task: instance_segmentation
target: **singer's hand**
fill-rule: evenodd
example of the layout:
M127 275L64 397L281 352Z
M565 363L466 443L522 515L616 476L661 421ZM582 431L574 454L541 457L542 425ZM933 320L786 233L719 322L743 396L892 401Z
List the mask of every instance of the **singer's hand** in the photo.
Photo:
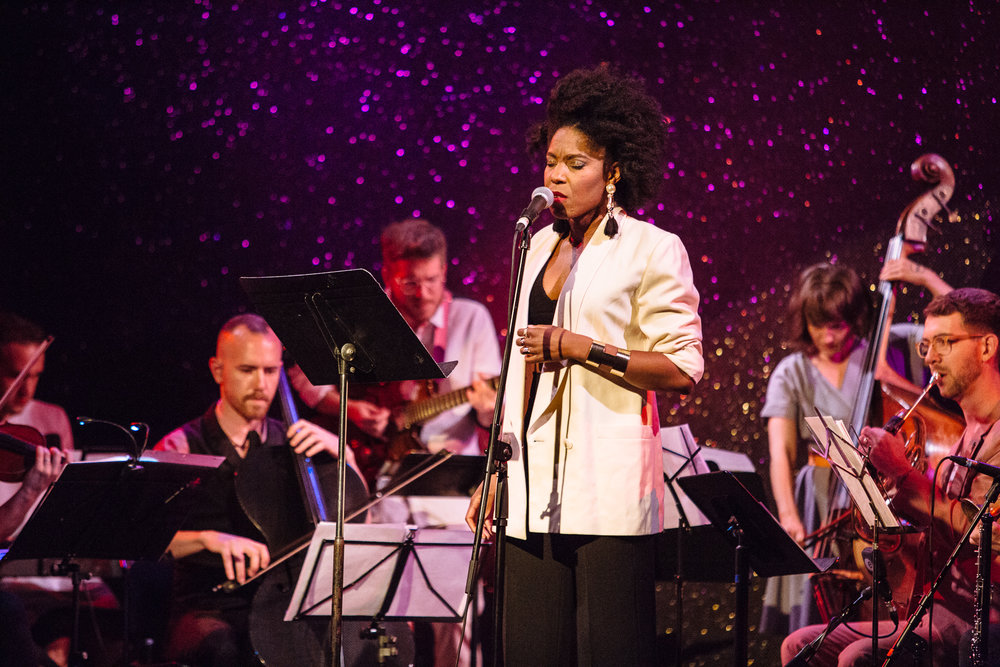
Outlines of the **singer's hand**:
M520 352L528 363L556 362L566 360L574 360L581 361L585 359L590 347L590 338L572 332L563 328L549 325L544 326L530 325L517 331L518 337L515 341Z
M867 452L871 462L882 475L894 481L899 479L911 471L912 467L906 456L904 442L900 436L891 434L880 428L870 427L865 427L859 437L859 444L863 454Z

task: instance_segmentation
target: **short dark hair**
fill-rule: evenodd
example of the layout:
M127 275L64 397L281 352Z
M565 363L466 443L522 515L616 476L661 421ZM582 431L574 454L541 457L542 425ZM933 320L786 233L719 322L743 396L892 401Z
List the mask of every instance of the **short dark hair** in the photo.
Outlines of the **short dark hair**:
M986 289L966 287L956 289L933 298L924 309L924 316L946 316L957 312L962 316L963 322L968 329L981 333L990 333L1000 336L1000 296Z
M664 151L666 140L666 123L659 103L647 93L641 80L620 73L605 63L595 68L574 70L560 79L550 93L545 122L532 127L528 134L529 151L543 155L556 131L563 127L575 127L597 147L605 150L605 170L617 162L621 177L616 186L615 199L625 210L631 210L651 200L658 192L663 180Z
M823 262L808 267L800 274L796 288L791 297L788 305L789 317L789 337L793 347L811 354L815 352L815 345L808 331L808 324L819 326L845 321L856 336L862 337L867 334L871 322L872 308L870 299L857 274L849 267Z
M40 344L44 342L47 335L40 325L16 314L10 312L0 311L0 345L6 345L14 343L21 344Z
M435 256L440 257L443 262L447 262L447 243L444 233L437 227L426 220L417 218L412 218L392 223L383 230L380 240L383 260L383 264L387 264L404 259L428 259Z

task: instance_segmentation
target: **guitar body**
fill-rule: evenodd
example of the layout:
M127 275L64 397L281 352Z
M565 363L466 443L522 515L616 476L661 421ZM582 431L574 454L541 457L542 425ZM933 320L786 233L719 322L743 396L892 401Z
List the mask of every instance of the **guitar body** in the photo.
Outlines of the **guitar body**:
M364 386L352 398L366 401L390 409L392 414L385 432L379 437L370 435L353 425L349 425L348 441L353 449L358 466L370 488L375 489L376 479L388 465L399 461L409 453L426 452L427 448L420 437L420 428L428 421L447 411L468 404L467 394L468 386L438 395L433 382L405 381ZM495 389L499 380L497 376L486 381Z

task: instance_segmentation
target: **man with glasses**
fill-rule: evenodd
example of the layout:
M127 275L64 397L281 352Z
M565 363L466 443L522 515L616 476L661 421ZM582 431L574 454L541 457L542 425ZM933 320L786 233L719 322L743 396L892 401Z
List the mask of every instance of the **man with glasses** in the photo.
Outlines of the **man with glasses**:
M950 454L1000 466L1000 428L994 428L1000 419L1000 369L997 364L1000 341L1000 297L988 291L974 288L962 288L934 298L925 309L924 335L916 347L931 371L940 375L937 384L942 396L958 402L967 426ZM933 528L932 565L927 570L934 576L970 524L962 505L964 499L981 505L993 479L949 461L942 465L936 481L918 472L908 463L902 438L878 428L865 427L858 442L886 482L895 511L917 526ZM932 638L931 664L947 664L954 660L962 635L969 630L974 615L976 568L975 547L966 544L938 590L932 614L923 618L915 633L925 640ZM839 627L828 635L809 665L871 665L871 624L862 622ZM788 636L781 647L785 664L824 630L825 625L804 627ZM894 643L902 627L895 628L891 621L881 621L879 646L885 649ZM993 616L1000 610L1000 600L993 596Z
M371 489L383 487L387 480L394 460L412 450L435 452L445 449L461 455L480 455L484 450L497 394L488 380L500 374L499 344L491 315L481 303L454 296L446 289L447 247L444 232L424 219L410 219L388 225L381 234L382 277L390 300L436 361L458 361L452 373L435 387L425 382L407 381L373 385L355 384L348 401L348 438ZM380 522L407 523L425 527L459 526L465 530L464 516L469 499L460 497L410 497L389 497L373 509L373 519ZM463 394L456 401L461 404L426 421L419 428L416 439L400 430L395 417L399 409L414 401L457 390ZM338 417L340 396L336 386L312 386L300 372L293 368L288 376L304 401L334 422ZM432 651L436 665L455 665L459 634L457 624L433 624L433 650L419 641L417 651L427 659Z
M443 232L425 220L409 219L386 226L381 236L383 263L381 271L387 294L404 319L437 361L458 361L448 378L435 387L428 387L426 382L406 381L373 386L356 385L348 401L349 434L359 463L371 483L385 455L386 442L395 433L394 410L431 394L470 388L460 405L429 420L419 428L419 442L411 445L432 452L446 449L458 454L477 455L482 452L487 427L492 417L495 392L486 380L500 374L500 358L497 337L491 316L483 305L468 299L453 297L445 286L447 274L447 245ZM309 406L333 418L339 414L339 392L335 386L314 386L296 369L289 373L292 384Z

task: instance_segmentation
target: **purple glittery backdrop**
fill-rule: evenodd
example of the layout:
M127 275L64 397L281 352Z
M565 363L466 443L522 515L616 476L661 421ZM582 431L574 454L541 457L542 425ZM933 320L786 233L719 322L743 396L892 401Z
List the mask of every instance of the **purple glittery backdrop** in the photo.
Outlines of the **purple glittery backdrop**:
M692 258L705 324L706 376L692 398L666 402L671 421L689 421L700 440L764 457L766 448L758 411L768 371L783 354L781 325L786 289L800 267L828 256L849 262L872 280L897 215L922 189L908 178L909 163L925 151L939 152L955 165L960 222L948 225L926 262L953 284L978 284L992 249L990 199L996 187L998 61L991 35L993 6L987 3L944 3L932 10L878 3L838 3L818 11L807 3L632 3L572 2L549 6L543 2L451 3L315 2L246 4L201 2L41 3L3 7L3 236L5 282L2 305L41 320L57 334L42 393L75 411L124 421L147 420L158 434L200 410L214 393L205 365L218 323L247 304L236 277L358 267L378 269L377 236L385 222L411 215L426 216L446 229L453 258L449 276L454 291L485 301L502 327L512 221L540 179L541 164L524 153L523 132L542 115L544 97L560 73L606 60L644 77L670 117L670 156L660 202L640 214L681 235ZM917 311L921 297L903 299L902 313Z
M561 73L607 60L644 77L671 121L669 156L660 202L640 214L685 240L702 297L707 373L691 398L665 400L664 420L689 423L700 441L749 453L758 464L766 461L765 431L758 415L768 373L784 352L782 322L788 287L801 267L827 257L849 263L872 281L900 210L922 190L909 179L909 163L924 152L939 152L955 166L957 185L952 205L962 216L934 240L926 263L955 286L981 283L995 246L991 202L998 189L996 8L991 2L590 2L234 2L6 2L0 8L3 172L0 199L3 281L1 305L42 321L57 336L39 396L65 404L71 413L152 424L154 437L201 412L216 394L206 366L219 323L248 304L237 277L360 267L378 269L377 237L385 222L417 214L445 228L453 258L448 280L456 293L485 301L502 327L513 220L541 178L541 164L524 153L524 131L541 117L547 93ZM911 288L898 310L913 317L925 299Z

